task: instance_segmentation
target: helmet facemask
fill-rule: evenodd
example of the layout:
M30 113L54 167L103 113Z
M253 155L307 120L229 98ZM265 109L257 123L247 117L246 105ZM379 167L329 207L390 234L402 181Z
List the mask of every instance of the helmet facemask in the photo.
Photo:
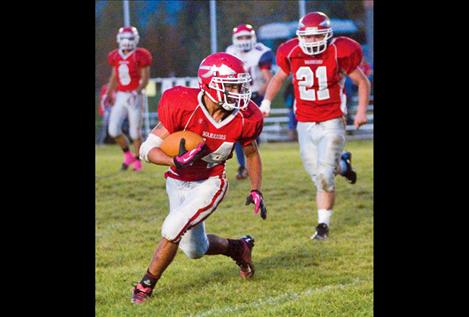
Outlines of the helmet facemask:
M232 76L222 77L213 76L208 86L207 95L210 99L225 110L230 111L237 109L243 110L247 108L252 93L250 84L251 78L248 73L239 73L237 77ZM228 90L226 85L238 85L238 92ZM213 92L216 91L216 96L213 96L211 92Z
M256 36L255 36L254 32L250 33L244 32L233 35L232 42L233 40L233 45L239 50L245 52L252 50L257 42ZM248 39L240 39L238 38L243 37L245 36L249 36L252 38Z
M308 29L303 31L297 30L296 34L299 40L299 44L303 52L308 55L316 55L321 53L326 50L328 44L328 40L332 37L333 33L332 29L330 28L322 30L318 30L317 28L313 28L312 30ZM325 35L323 39L318 41L311 42L307 42L304 37L309 35Z
M129 51L133 50L137 47L138 41L138 37L137 37L133 34L126 32L127 33L118 34L117 37L117 41L119 45L119 49L124 50L129 50Z

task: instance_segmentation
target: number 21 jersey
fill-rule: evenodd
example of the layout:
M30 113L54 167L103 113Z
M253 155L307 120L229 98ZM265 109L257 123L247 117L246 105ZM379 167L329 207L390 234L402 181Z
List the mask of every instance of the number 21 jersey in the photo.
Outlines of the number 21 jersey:
M316 55L308 55L303 52L299 45L297 37L288 41L279 46L276 58L278 66L287 74L291 73L293 78L295 101L295 114L299 122L321 122L343 116L346 112L346 98L344 89L345 75L349 74L358 67L363 57L362 49L359 43L347 37L338 37L333 39L324 52Z

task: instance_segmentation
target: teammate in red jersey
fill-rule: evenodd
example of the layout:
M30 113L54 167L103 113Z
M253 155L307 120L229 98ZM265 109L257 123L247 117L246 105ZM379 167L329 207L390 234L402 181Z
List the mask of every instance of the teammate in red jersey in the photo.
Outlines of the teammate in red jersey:
M228 186L225 170L225 161L231 158L235 142L239 142L243 145L250 177L251 189L245 204L253 203L255 215L260 212L262 219L266 218L266 210L261 192L262 174L262 164L256 141L263 128L263 117L257 105L251 101L250 76L245 70L242 61L235 56L225 53L215 53L205 58L201 63L198 71L199 89L178 86L165 91L160 100L158 107L158 116L160 121L140 148L140 157L147 162L169 166L166 176L166 189L169 199L169 213L162 224L162 238L154 253L146 273L132 291L132 303L141 303L150 297L159 278L172 261L179 247L189 258L196 259L206 255L216 255L221 254L232 258L239 265L241 278L253 277L254 269L251 256L254 240L249 234L239 239L227 239L205 232L204 220L213 213L225 196ZM205 141L191 151L187 152L181 139L179 155L172 158L168 156L159 148L163 141L169 134L182 130L192 131L202 136Z
M354 121L356 129L367 122L366 113L370 91L370 82L359 67L363 55L360 44L347 37L332 38L333 33L329 19L323 12L310 12L300 19L297 31L297 38L286 41L279 46L276 57L279 70L270 82L260 108L264 115L269 115L271 102L291 72L293 79L295 101L294 110L298 123L297 127L301 158L305 169L310 175L317 188L316 200L318 211L318 224L312 238L322 240L327 238L335 197L335 175L338 173L346 178L352 185L356 180L356 175L351 166L351 152L342 153L345 143L345 129L346 99L344 88L345 76L349 76L358 86L359 105Z
M142 141L141 136L143 109L143 98L142 91L148 83L150 76L150 66L152 62L152 57L150 52L143 48L137 47L139 40L138 30L134 27L133 26L120 28L117 37L119 48L110 52L108 56L108 62L112 66L112 70L106 94L106 97L113 106L111 110L109 122L109 135L114 138L124 152L124 160L122 164L122 169L125 170L133 163L135 171L141 171L142 165L138 153ZM122 124L127 115L129 120L129 133L135 149L135 155L129 149L129 143L126 137L122 132ZM112 91L117 90L115 99L112 97Z

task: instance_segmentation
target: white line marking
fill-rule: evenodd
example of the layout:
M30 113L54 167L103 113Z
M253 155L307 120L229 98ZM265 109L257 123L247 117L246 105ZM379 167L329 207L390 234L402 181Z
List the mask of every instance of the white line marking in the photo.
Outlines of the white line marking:
M300 293L290 292L284 294L276 297L269 297L257 300L250 303L241 304L233 306L229 306L220 308L212 309L198 314L193 317L204 317L214 315L222 315L239 311L251 308L258 309L263 306L269 305L269 306L281 304L285 303L285 302L297 300L303 297L307 297L317 293L322 293L327 292L331 290L344 289L365 282L356 277L352 282L345 284L338 284L328 285L324 287L318 288L310 288Z

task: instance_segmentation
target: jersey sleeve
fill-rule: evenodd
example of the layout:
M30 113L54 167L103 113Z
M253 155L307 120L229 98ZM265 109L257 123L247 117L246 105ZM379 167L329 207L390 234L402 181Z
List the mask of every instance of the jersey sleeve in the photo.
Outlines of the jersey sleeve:
M261 70L269 70L273 67L272 66L274 59L274 55L272 51L271 50L267 50L269 51L264 52L260 58L258 65Z
M290 64L287 58L284 45L282 45L278 48L276 56L276 62L279 67L287 74L291 73L290 72Z
M170 134L174 132L178 131L182 129L178 123L180 115L177 108L170 95L166 91L162 96L159 102L158 107L158 116L159 120L163 126L167 129Z
M363 56L361 45L357 42L351 39L343 37L345 38L341 38L335 43L338 51L337 54L338 58L338 62L341 69L343 69L346 74L349 74L357 68L360 64L362 60Z
M243 128L243 132L242 137L238 142L243 146L247 146L253 141L257 139L261 133L263 128L263 117L260 111L256 105L253 106L258 110L249 117L245 122L245 124Z
M140 67L144 67L148 66L152 64L152 56L150 52L147 50L142 48L140 49L139 60L139 65Z
M231 45L227 47L225 51L227 53L233 55L235 55L234 49L232 45Z
M115 66L115 51L113 51L109 53L108 56L108 64L112 66Z
M100 94L100 98L101 100L104 96L107 90L107 84L105 84L101 87Z

